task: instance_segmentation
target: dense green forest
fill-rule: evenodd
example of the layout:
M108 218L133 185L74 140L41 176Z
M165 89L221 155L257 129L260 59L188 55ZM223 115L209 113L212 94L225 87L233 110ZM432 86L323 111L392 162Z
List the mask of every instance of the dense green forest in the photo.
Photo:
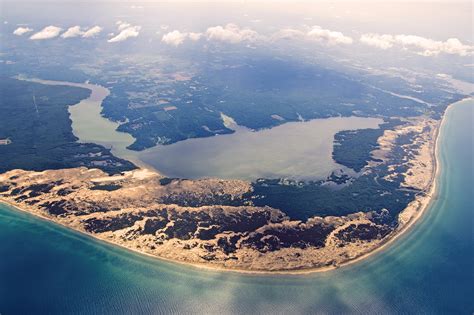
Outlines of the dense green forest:
M204 67L190 80L168 82L150 86L144 81L115 83L110 87L111 94L103 103L103 115L110 119L124 122L119 129L132 135L137 140L129 148L133 150L141 150L158 144L169 144L191 138L206 137L234 132L224 126L220 113L232 117L240 125L256 130L274 127L286 122L342 116L382 117L401 116L418 116L426 110L425 106L412 100L397 97L365 85L340 73L314 65L309 65L294 61L259 58L233 61L243 65L236 67ZM169 103L160 103L164 99Z
M400 185L403 180L403 173L407 171L407 166L400 163L406 158L407 152L401 145L413 142L414 132L397 138L395 148L390 155L390 163L383 163L373 167L370 172L365 173L347 182L343 181L342 185L334 186L326 185L326 181L304 182L261 179L253 183L253 192L246 197L257 206L268 206L281 209L292 219L305 220L313 216L326 216L330 215L339 216L361 211L366 212L374 211L381 213L384 208L388 211L387 222L395 222L398 215L415 197L420 191L416 189L408 189ZM345 160L346 164L360 165L364 164L370 156L370 148L376 148L371 144L378 139L374 133L370 132L368 137L363 137L364 133L353 135L349 141L343 145L345 153L355 158ZM381 129L372 129L372 131L387 129L402 123L399 119L394 119L382 124ZM394 172L400 174L389 180L383 177ZM389 164L397 165L394 171L387 168ZM328 180L338 183L333 181L334 176L330 176Z
M407 191L399 189L399 182L391 182L378 178L377 174L372 173L358 178L351 184L339 189L329 187L317 182L291 185L282 184L279 180L260 180L253 184L254 190L249 198L256 206L270 206L282 210L292 219L305 220L313 216L337 216L346 215L360 211L364 212L388 210L392 220L415 198L416 191Z
M3 77L0 83L0 139L8 139L7 144L0 145L0 172L4 172L12 169L39 170L68 168L82 166L101 169L109 173L116 173L135 168L134 164L113 156L108 149L96 144L88 143L78 143L72 131L71 122L68 110L68 106L76 104L90 95L90 90L75 87L46 85Z
M380 136L382 136L385 130L392 129L397 125L402 124L401 120L395 119L391 119L380 125L380 129L369 129L347 130L337 132L334 138L334 145L332 154L334 161L358 172L368 164L368 162L374 160L371 156L372 151L377 148L377 141Z

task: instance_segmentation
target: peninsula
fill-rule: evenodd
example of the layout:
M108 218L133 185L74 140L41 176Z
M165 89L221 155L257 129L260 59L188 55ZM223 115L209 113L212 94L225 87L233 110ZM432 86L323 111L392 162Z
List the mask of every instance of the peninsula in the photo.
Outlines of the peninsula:
M82 167L40 171L13 170L0 174L0 200L22 210L114 244L145 254L164 259L206 267L247 272L284 272L289 273L327 270L341 266L367 256L401 234L420 217L435 192L436 159L435 150L440 121L426 116L403 118L394 128L385 130L371 150L369 162L361 170L362 176L374 176L379 183L393 183L397 190L380 190L381 197L402 192L406 196L414 196L396 215L393 209L376 209L369 211L358 211L357 201L346 200L347 215L314 215L300 220L269 202L263 203L262 187L270 186L263 181L255 183L239 180L203 179L193 180L166 178L154 171L142 168L109 175L101 169ZM279 188L293 189L304 186L324 187L333 185L336 192L348 187L343 178L334 174L325 181L308 184L280 181Z
M435 192L436 142L442 119L449 104L469 95L441 81L417 74L414 78L348 70L344 73L302 60L279 59L245 54L234 58L205 59L201 65L189 68L172 62L155 64L156 73L150 74L148 63L130 66L126 63L103 64L101 70L86 77L75 76L69 81L52 81L50 71L40 80L27 71L14 71L0 82L0 156L0 201L107 242L162 259L219 269L268 273L306 272L336 268L367 256L400 235L420 217ZM233 157L197 144L165 155L149 148L178 145L204 139L226 141L238 156L245 142L247 159L255 168L237 167L233 175L208 177L203 162L218 154L222 160L212 160L216 168L226 169L236 164L233 160L222 168L222 161ZM180 155L188 155L189 170L198 169L203 176L193 176L189 173L169 173L147 162L162 159L172 168L183 164L173 163ZM321 122L331 125L337 120L361 123L310 129L291 129L284 126L307 126ZM280 149L261 155L252 152L268 144ZM239 173L241 169L261 170L257 178ZM248 138L237 138L243 127ZM271 130L277 135L261 140Z

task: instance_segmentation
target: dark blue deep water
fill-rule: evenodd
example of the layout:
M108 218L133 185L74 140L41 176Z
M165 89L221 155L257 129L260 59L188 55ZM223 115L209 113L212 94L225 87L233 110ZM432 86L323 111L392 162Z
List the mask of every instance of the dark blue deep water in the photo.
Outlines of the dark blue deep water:
M256 313L414 313L472 314L474 310L474 255L473 206L474 191L473 120L474 102L466 101L454 105L448 116L440 138L440 162L442 169L439 179L439 194L427 213L416 227L386 250L360 263L327 273L299 276L281 276L263 277L205 271L159 261L116 248L4 206L0 206L0 314L84 313L88 314L127 313Z

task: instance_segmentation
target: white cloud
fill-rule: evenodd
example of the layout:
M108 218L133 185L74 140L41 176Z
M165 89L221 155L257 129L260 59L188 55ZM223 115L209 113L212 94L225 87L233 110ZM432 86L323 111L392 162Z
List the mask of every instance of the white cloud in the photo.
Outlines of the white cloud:
M162 41L163 42L169 45L176 46L176 47L182 44L187 37L188 36L187 33L183 33L177 30L175 30L173 31L168 33L164 35L163 34Z
M439 41L415 35L406 35L402 34L398 35L381 34L363 34L360 39L362 43L382 49L387 49L397 45L407 50L411 50L423 56L435 56L442 53L451 54L456 54L462 56L472 55L474 51L474 47L469 45L463 44L458 38L451 38L445 41Z
M470 45L463 44L459 39L455 38L449 38L448 40L443 43L444 52L446 53L453 54L457 54L463 56L468 56L473 55L474 51L474 46Z
M192 32L188 33L189 40L190 39L194 41L198 41L203 35L204 34L200 33L199 33Z
M271 36L273 40L288 39L301 39L305 37L305 32L295 29L287 28L285 29L279 30L279 31L275 33Z
M102 27L98 26L93 26L95 27L92 27L83 33L82 37L85 38L90 38L94 37L99 34L102 30Z
M307 34L308 38L318 41L327 43L331 45L342 44L352 44L354 40L350 37L346 36L342 33L337 31L333 31L326 29L321 28L321 27L316 25L312 27L312 28Z
M235 24L230 23L224 26L215 26L207 28L205 33L182 32L175 30L162 36L162 42L163 42L169 45L178 46L182 44L187 40L191 40L196 41L205 36L208 41L213 41L211 40L226 42L235 44L243 42L251 42L271 40L292 39L310 39L325 42L329 44L350 44L353 42L352 38L345 36L342 33L323 29L317 25L308 31L288 28L280 30L269 37L264 36L249 28L241 28Z
M76 37L91 38L95 36L102 31L102 27L96 26L92 27L85 31L82 30L80 26L73 26L75 27L71 27L64 32L61 36L63 38L72 38Z
M74 26L69 28L60 36L63 38L72 38L76 37L81 36L85 33L82 31L80 26Z
M203 35L202 33L188 32L190 33L185 32L181 32L177 30L173 30L175 31L170 32L162 36L162 42L176 47L184 43L185 40L189 39L193 41L198 41Z
M362 34L359 39L360 42L366 45L375 47L381 49L385 49L392 48L395 43L395 36L388 34L366 33L367 34Z
M282 29L272 34L271 39L274 40L285 40L300 39L313 40L331 45L342 44L352 44L354 40L350 37L346 36L342 33L337 31L328 30L316 25L312 27L308 30L303 30L288 28Z
M120 32L115 36L108 40L109 43L120 42L132 37L136 37L138 36L141 29L141 26L132 26L131 24L120 21L116 22L118 29Z
M395 35L396 42L405 47L410 47L417 48L423 50L419 54L426 56L433 56L437 55L441 53L452 54L456 54L462 56L472 55L474 47L472 46L463 44L459 39L455 38L451 38L445 41L439 41L414 35Z
M21 36L25 34L26 33L33 31L33 29L26 27L19 27L13 31L13 33L14 35Z
M30 37L30 39L35 40L40 40L49 39L57 37L60 33L62 29L62 28L54 26L51 25L44 28L41 31L34 34Z
M121 21L117 21L116 24L118 28L119 31L123 30L132 26L131 25L130 23L123 22Z
M241 29L237 25L229 23L223 27L219 26L209 27L206 32L207 40L215 40L227 42L232 43L238 43L244 41L248 41L253 42L257 40L261 37L257 32L248 28Z
M360 42L370 46L376 47L380 49L387 49L393 47L393 45L395 41L394 37L392 35L384 34L382 35L378 34L371 33L367 34L363 34L360 38Z

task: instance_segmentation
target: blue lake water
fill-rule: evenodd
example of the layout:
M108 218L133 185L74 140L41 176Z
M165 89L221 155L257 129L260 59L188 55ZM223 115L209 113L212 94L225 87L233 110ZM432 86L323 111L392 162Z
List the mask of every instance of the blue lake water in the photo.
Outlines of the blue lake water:
M36 79L26 79L35 82L48 85L63 85L86 88L92 91L90 97L69 108L73 132L80 142L99 144L111 149L116 156L129 160L140 166L156 169L160 173L167 177L193 178L214 177L232 179L255 180L259 178L290 178L304 180L324 179L337 169L343 169L350 174L352 171L334 161L332 157L334 135L339 131L371 128L376 129L384 121L379 118L355 117L336 117L299 122L289 122L273 128L254 132L246 128L231 123L230 128L235 129L236 133L212 137L189 139L168 145L159 145L140 152L130 150L126 148L134 142L134 138L129 134L117 131L119 124L101 116L103 99L111 92L102 86L85 83L77 83Z
M473 227L474 165L473 125L474 101L466 101L454 105L448 116L440 138L440 162L442 169L439 179L439 193L428 212L414 228L386 250L360 263L325 273L296 276L251 276L232 273L206 271L170 263L163 262L108 245L50 223L0 205L0 314L35 313L55 313L59 314L78 313L96 314L119 313L250 313L391 313L432 313L471 314L474 310L474 231Z

